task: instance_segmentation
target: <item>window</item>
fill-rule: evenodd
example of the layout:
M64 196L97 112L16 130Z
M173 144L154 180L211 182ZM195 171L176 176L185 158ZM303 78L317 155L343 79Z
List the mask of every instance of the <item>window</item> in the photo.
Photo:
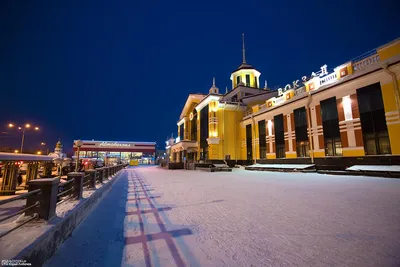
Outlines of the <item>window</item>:
M184 140L184 123L183 123L179 126L180 128L179 127L180 131L180 135L179 133L180 140Z
M327 99L320 102L321 110L322 122L326 156L342 156L342 149L340 135L338 116L336 100L336 96L331 98Z
M257 77L254 77L254 87L257 88L258 88Z
M283 114L281 114L274 117L275 135L276 154L276 158L285 158L285 148L284 133L284 129Z
M252 129L251 124L247 125L246 126L246 146L247 156L247 160L252 160Z
M376 83L363 88L357 89L357 95L359 106L360 118L363 135L365 154L368 155L391 154L390 144L386 122L381 90L380 83Z
M236 79L237 87L241 81L241 80L240 76L237 76Z
M209 114L208 109L209 111L208 105L204 107L203 107L201 111L200 112L200 148L205 149L203 148L208 148L207 137L208 139L209 125ZM204 151L205 155L207 155L206 151Z
M266 157L267 150L266 145L266 125L265 120L263 120L258 122L259 138L259 147L260 159L265 159Z
M193 119L191 121L191 139L192 141L196 141L197 139L197 111L195 108L193 111Z
M250 87L250 75L247 74L246 77L246 86Z
M296 136L296 147L297 157L309 157L309 142L307 128L307 113L305 107L301 107L303 108L295 109L294 112L295 134Z

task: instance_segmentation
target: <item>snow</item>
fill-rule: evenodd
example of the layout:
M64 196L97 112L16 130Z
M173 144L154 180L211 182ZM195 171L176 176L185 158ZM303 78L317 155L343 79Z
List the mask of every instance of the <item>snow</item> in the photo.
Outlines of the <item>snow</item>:
M280 169L304 169L309 168L314 166L314 164L257 164L259 163L248 166L248 167L261 168Z
M156 167L131 168L123 172L110 191L94 210L75 230L72 235L44 266L261 266L400 266L400 210L398 206L400 199L400 180L357 176L322 175L315 173L294 173L254 172L236 169L231 172L208 173L182 170L167 170Z
M56 216L62 218L64 217L78 205L81 201L79 200L68 200L66 201L61 203L57 205L56 210Z
M348 171L368 171L387 172L400 172L400 166L398 165L355 165L346 169Z

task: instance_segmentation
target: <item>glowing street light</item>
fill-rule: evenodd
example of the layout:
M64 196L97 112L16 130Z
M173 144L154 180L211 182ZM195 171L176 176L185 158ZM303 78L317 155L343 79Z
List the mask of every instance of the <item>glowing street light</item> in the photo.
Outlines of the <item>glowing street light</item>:
M40 151L38 151L37 154L40 155L43 153Z
M15 150L14 153L19 153L19 150Z
M23 126L19 126L18 129L18 130L22 130L22 135L21 146L20 153L23 153L23 148L25 136L25 132L26 130L31 128L31 124L28 123ZM12 123L9 123L8 126L10 128L12 128L16 126ZM37 126L33 128L37 131L39 130L39 127Z

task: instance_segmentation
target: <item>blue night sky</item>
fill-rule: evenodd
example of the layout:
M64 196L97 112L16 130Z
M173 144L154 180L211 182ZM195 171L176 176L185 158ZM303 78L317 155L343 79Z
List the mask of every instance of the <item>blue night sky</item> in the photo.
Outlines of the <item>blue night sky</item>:
M66 150L71 150L73 138L124 141L157 141L161 149L167 136L178 131L176 124L188 94L198 92L207 93L215 75L218 88L224 92L226 86L231 89L230 73L241 64L241 33L245 32L247 61L260 71L262 84L266 78L270 87L283 85L319 69L324 64L332 68L400 36L400 24L398 18L398 5L395 0L381 0L377 6L360 0L310 1L173 1L28 1L2 0L0 4L0 86L1 90L0 117L0 146L12 145L18 147L20 135L6 129L7 122L39 124L43 129L40 133L27 134L27 148L36 148L41 141L49 142L51 150L60 136Z

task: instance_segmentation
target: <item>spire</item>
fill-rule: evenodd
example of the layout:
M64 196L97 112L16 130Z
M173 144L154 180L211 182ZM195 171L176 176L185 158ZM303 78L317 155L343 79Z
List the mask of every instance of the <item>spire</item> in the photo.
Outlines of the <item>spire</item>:
M209 91L210 95L211 93L216 94L220 93L219 92L219 90L216 86L215 81L215 77L213 77L213 84Z
M264 89L265 89L269 88L267 86L267 80L265 80L265 84Z
M243 45L242 52L243 62L241 63L246 64L245 50L245 46L244 33L242 33L242 47Z
M226 89L225 94L229 93L228 92L228 87L226 85Z

